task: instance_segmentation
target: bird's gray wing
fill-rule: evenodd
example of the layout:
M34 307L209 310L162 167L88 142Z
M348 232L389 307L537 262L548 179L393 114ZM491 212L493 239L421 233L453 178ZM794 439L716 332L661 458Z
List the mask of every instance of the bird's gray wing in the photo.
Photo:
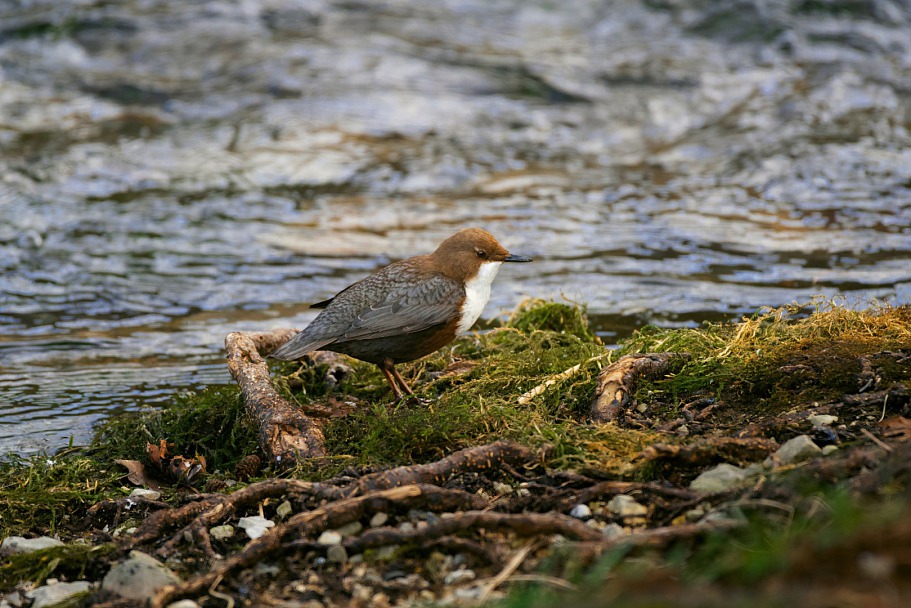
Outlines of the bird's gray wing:
M450 322L458 316L458 307L464 296L464 290L458 282L440 275L417 281L395 283L382 301L374 303L359 311L339 341L366 339L374 339L418 332Z
M440 275L427 276L418 274L411 264L411 259L389 266L350 286L328 301L324 309L311 324L270 355L277 359L291 360L299 358L308 352L339 342L362 339L374 339L416 332L452 321L457 313L453 306L459 304L464 296L464 290L458 282Z

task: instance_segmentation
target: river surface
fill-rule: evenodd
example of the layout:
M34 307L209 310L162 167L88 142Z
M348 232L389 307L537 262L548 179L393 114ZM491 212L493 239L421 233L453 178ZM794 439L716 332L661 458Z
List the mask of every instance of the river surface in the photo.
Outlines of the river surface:
M612 344L643 324L686 325L732 317L822 294L907 303L911 297L911 9L909 0L567 1L171 0L0 0L0 452L25 454L88 441L93 423L116 412L159 406L179 391L227 381L222 340L229 331L304 325L314 316L305 303L322 300L389 261L432 250L440 240L462 226L485 226L512 252L535 256L535 263L502 268L484 318L500 317L527 296L585 301L603 341Z

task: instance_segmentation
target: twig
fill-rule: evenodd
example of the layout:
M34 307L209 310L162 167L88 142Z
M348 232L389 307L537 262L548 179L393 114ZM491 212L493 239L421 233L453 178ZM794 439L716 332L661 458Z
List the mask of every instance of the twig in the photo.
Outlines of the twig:
M542 383L533 388L519 397L517 401L519 405L526 405L535 397L545 392L547 388L563 380L570 378L580 371L583 366L606 357L610 359L614 351L608 351L608 352L592 357L587 360L550 377Z
M484 590L479 599L479 604L485 605L495 589L495 588L507 580L518 568L539 541L532 540L524 547L517 552L500 572L488 582L484 585Z
M878 446L890 454L893 450L892 447L882 441L865 428L861 428L861 432L866 436Z
M578 586L563 579L553 576L533 573L531 574L514 574L509 577L509 581L519 581L538 582L543 583L570 591L578 591Z

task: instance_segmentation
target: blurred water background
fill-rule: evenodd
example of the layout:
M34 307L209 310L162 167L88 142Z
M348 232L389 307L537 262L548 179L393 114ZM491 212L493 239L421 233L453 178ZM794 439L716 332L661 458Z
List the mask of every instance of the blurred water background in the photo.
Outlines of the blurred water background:
M536 263L502 269L484 317L495 319L526 296L584 301L603 340L610 345L645 323L676 325L733 317L820 294L909 302L911 292L911 4L908 0L645 0L532 2L527 0L370 1L366 0L1 0L0 5L0 453L29 453L87 441L93 422L116 411L156 406L177 391L227 381L222 340L229 331L305 325L314 314L306 308L392 260L432 250L438 241L462 226L485 226L513 252L535 255Z

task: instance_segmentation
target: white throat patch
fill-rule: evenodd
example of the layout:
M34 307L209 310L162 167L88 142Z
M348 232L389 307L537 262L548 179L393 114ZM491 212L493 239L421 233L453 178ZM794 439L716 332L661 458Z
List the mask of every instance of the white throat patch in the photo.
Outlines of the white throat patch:
M462 315L457 328L457 333L462 333L470 329L480 316L489 299L491 284L503 262L485 262L481 266L476 276L465 283L466 297L462 307Z

